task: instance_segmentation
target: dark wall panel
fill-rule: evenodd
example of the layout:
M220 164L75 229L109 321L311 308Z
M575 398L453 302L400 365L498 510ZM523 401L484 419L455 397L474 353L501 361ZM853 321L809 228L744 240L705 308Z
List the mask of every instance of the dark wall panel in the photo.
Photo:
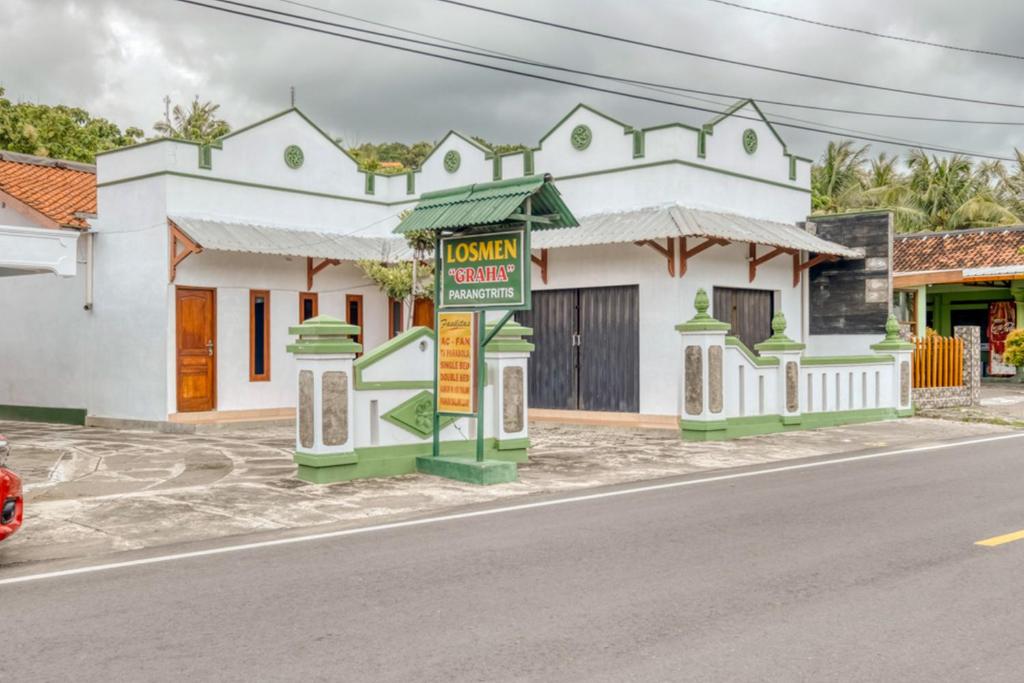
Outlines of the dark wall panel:
M809 274L809 330L811 335L840 334L883 334L886 319L891 309L892 289L892 221L889 212L869 213L814 217L808 220L807 229L822 238L854 248L862 248L866 256L862 259L844 259L811 267Z

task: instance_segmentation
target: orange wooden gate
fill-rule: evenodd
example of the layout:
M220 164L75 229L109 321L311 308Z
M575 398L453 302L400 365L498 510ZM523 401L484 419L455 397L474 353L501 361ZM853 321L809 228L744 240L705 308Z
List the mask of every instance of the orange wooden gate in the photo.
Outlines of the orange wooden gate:
M963 385L964 350L963 340L955 337L930 336L925 338L914 338L915 347L913 355L913 387L918 388L955 387Z

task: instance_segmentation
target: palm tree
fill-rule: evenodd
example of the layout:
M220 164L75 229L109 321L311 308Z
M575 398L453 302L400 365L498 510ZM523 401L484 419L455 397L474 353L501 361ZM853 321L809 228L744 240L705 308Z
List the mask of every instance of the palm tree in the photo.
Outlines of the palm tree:
M201 103L197 94L187 110L180 105L175 105L169 117L154 124L154 129L160 136L206 143L210 143L230 132L231 128L227 122L216 117L220 105L208 101Z
M1013 211L1000 203L995 182L999 167L989 164L980 164L975 168L968 158L958 155L942 159L934 156L930 158L921 150L912 150L908 158L909 178L909 187L920 215L918 229L949 230L976 227L986 227L1019 223L1019 218Z
M837 213L857 207L857 196L862 188L861 179L867 146L855 148L852 140L845 140L838 142L830 142L821 163L813 167L811 175L812 205L813 212L819 214Z

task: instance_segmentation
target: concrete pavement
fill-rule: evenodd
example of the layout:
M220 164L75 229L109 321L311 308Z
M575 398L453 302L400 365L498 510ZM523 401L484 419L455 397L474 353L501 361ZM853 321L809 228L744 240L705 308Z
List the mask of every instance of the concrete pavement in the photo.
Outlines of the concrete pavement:
M361 525L373 520L421 514L467 504L556 492L873 447L889 447L1006 431L998 426L911 419L698 444L682 442L674 430L647 430L541 423L531 425L531 463L520 468L520 482L484 488L423 475L318 486L297 481L291 455L294 434L288 427L188 435L22 423L0 423L0 430L13 440L12 466L26 475L28 493L25 526L16 536L0 545L0 566L114 553L164 545L284 529L342 524Z
M1024 666L1021 564L1024 560L1024 540L986 549L975 541L1024 528L1024 433L1009 438L876 458L789 462L667 481L629 493L613 488L569 502L550 497L516 509L305 542L7 585L1 582L20 570L0 570L0 599L6 623L0 678L14 680L312 680L449 681L454 680L1017 681Z

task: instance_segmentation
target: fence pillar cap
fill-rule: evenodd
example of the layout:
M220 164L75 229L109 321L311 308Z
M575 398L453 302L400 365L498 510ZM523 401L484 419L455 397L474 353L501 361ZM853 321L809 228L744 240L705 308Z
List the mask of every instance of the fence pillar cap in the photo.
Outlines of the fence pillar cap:
M755 345L755 350L760 351L800 351L805 349L805 345L794 340L788 337L785 333L787 326L784 314L780 311L773 316L771 325L773 332L772 336L766 340Z
M890 314L887 319L885 327L886 335L882 341L871 346L872 349L878 351L908 351L914 349L914 344L906 341L901 338L899 321L894 314Z
M349 324L333 316L321 315L309 319L299 325L289 327L289 334L298 336L297 340L286 347L289 352L296 354L322 354L357 353L362 350L362 345L353 340L360 332L360 326Z
M730 330L731 325L717 320L707 313L710 303L707 293L703 288L699 288L696 293L694 304L697 313L692 319L684 323L679 324L675 326L676 330L682 332L726 332Z

